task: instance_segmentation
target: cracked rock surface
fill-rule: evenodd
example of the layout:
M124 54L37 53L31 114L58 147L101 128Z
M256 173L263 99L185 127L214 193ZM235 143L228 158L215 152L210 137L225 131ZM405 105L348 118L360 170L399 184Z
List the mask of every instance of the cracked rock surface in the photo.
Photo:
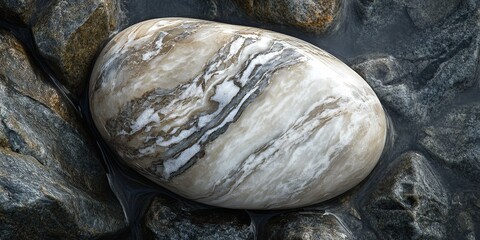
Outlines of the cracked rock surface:
M0 235L5 239L35 239L58 238L90 239L117 232L125 227L124 217L120 206L109 189L104 171L92 145L86 138L86 134L72 109L55 88L48 84L37 68L32 64L21 44L11 34L0 30L0 176Z

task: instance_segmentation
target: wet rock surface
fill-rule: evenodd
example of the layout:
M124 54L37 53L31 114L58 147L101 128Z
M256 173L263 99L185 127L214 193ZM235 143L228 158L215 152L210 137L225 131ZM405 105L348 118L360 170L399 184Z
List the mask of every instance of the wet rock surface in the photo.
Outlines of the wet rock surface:
M354 239L354 237L350 231L336 215L328 212L316 211L302 211L294 213L282 214L271 219L266 227L267 231L266 230L267 239L323 239L327 240L344 239Z
M459 175L463 175L476 184L480 183L480 102L465 104L456 104L455 108L438 118L432 126L428 126L425 130L425 136L420 142L423 147L435 158L458 173Z
M373 228L381 239L438 239L445 238L446 234L446 225L449 206L449 202L446 189L438 174L432 167L426 158L420 154L413 152L409 152L399 157L396 161L396 165L392 167L392 171L380 182L371 195L365 196L365 202L362 209L367 221L370 221Z
M444 107L455 101L455 99L469 92L478 91L478 55L479 49L477 4L464 3L459 7L458 11L451 15L444 24L420 31L413 32L401 37L395 37L387 31L373 31L372 28L381 29L381 23L376 24L373 17L369 18L370 22L363 26L365 32L379 33L396 38L384 46L378 42L376 47L367 47L372 39L381 36L368 37L364 39L360 33L359 44L366 47L370 53L361 55L354 60L353 68L357 70L374 89L385 104L401 116L403 120L418 125L423 125L442 112ZM398 24L405 21L398 19ZM393 28L394 24L388 26Z
M109 188L103 168L91 142L86 140L86 134L72 109L56 89L46 82L40 71L32 65L23 47L13 36L5 31L0 31L0 184L0 209L1 237L7 239L76 238L81 239L98 237L116 232L125 227L122 210Z
M218 211L218 209L199 209L186 203L168 198L157 197L152 203L145 217L145 223L144 227L146 230L147 239L220 239L253 239L253 235L250 229L250 225L248 215L242 211L235 210L225 211Z
M330 0L324 1L313 0L315 1L307 0L294 1L284 0L277 1L275 0L235 0L236 3L250 16L259 21L268 22L276 24L281 24L295 27L309 32L320 33L324 33L333 28L335 28L336 21L343 16L342 8L345 3L343 0Z
M42 56L50 63L52 67L57 73L60 79L67 89L76 94L80 94L88 80L89 74L90 66L97 52L101 46L118 28L121 22L121 15L119 2L115 0L84 0L72 1L57 0L51 3L47 9L40 15L33 25L32 29L37 47Z
M181 0L177 1L123 0L126 26L153 17L192 17L261 27L295 35L323 48L349 63L373 88L390 114L396 130L396 140L370 177L354 191L348 192L343 196L356 213L353 218L347 214L326 215L323 206L308 211L300 210L269 219L265 232L273 239L323 237L367 239L475 239L480 236L479 141L479 36L479 2L475 0L427 1L393 0L353 0L343 7L346 17L332 23L334 27L321 34L312 34L304 26L292 24L287 16L305 17L299 13L307 8L285 8L296 12L283 11L275 25L268 16L246 17L246 12L230 0ZM78 127L80 122L54 88L42 82L41 73L26 60L12 61L12 50L19 44L9 36L10 42L0 51L0 99L0 165L0 236L10 239L91 238L119 231L125 225L119 205L109 195L103 171L87 163L88 159L98 160L85 145L88 138ZM40 51L58 72L70 90L78 91L87 78L87 59L110 34L118 23L112 23L103 1L50 1L38 8L43 1L0 1L0 16L16 23L34 26L35 39ZM182 202L158 198L149 208L142 228L147 239L193 238L204 239L253 239L245 213L240 211L210 210L206 214ZM17 64L5 66L4 61Z
M376 25L380 27L398 27L402 25L404 30L409 24L413 24L414 28L411 30L424 29L436 25L441 25L457 8L462 1L458 0L446 1L427 0L423 1L405 0L387 0L383 1L371 0L356 0L354 3L363 20L369 25ZM385 16L391 16L388 18ZM393 32L395 29L391 29Z
M463 191L452 194L450 205L452 210L450 211L449 222L447 223L448 229L448 239L477 239L480 235L480 195L478 191Z
M41 1L35 0L0 0L0 14L5 17L3 18L15 22L26 25L30 24L33 19L38 11L45 7L38 3ZM44 5L49 5L45 3Z
M431 0L421 1L409 0L405 0L403 3L407 11L408 15L416 27L421 28L425 28L437 24L441 23L446 17L452 13L462 0L442 1Z

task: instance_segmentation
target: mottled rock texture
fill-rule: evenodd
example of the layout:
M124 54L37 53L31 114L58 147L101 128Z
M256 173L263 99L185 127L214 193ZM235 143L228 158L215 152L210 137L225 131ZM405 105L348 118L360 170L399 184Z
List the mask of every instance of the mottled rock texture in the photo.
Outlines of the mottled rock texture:
M112 34L116 32L121 22L121 18L120 3L116 0L54 0L42 13L33 24L33 32L36 44L40 53L49 63L67 89L77 95L81 93L88 79L90 67L97 52L102 45Z
M173 239L177 240L188 239L210 239L214 240L245 239L253 239L253 234L250 230L250 220L245 212L241 211L225 210L219 211L218 209L206 210L199 210L194 207L177 200L167 198L157 197L152 203L145 217L145 223L146 235L153 239Z
M309 211L307 210L294 213L282 214L270 220L266 227L266 233L267 239L314 239L337 240L354 239L350 231L334 214L322 211Z
M471 2L465 2L458 7L457 11L444 20L443 24L438 24L427 29L415 31L410 27L404 30L396 25L408 23L406 19L381 9L397 5L382 4L376 1L365 8L376 14L365 18L365 23L360 27L359 36L355 41L357 45L362 47L361 52L368 52L353 60L353 68L363 76L376 92L385 105L390 108L406 123L423 126L432 120L465 94L472 95L478 90L479 32L477 5ZM378 19L388 19L393 22L386 26Z
M469 191L460 191L453 194L451 198L450 206L452 210L449 213L449 221L447 226L449 230L448 234L445 238L452 239L454 238L459 239L466 239L470 240L477 239L480 235L479 225L480 221L480 191L476 190L471 190Z
M42 9L48 6L48 2L36 0L0 0L0 15L2 19L11 21L12 22L16 22L25 25L29 25L32 21Z
M432 167L426 158L418 153L412 152L408 152L397 159L389 172L385 173L385 176L374 189L372 194L366 196L364 202L362 210L366 217L366 220L371 222L373 228L381 239L440 239L446 237L446 225L448 217L449 202L447 190L438 174Z
M449 16L457 7L462 0L439 1L435 0L426 0L422 1L410 0L403 0L403 3L410 18L417 28L426 28L432 26L436 24L441 24L445 18Z
M301 0L297 1L283 0L235 0L236 3L245 10L247 14L259 21L263 21L278 24L288 25L305 31L319 33L324 33L331 29L336 27L336 23L343 15L342 8L344 4L344 0Z
M463 104L458 104L448 112L436 119L432 125L426 128L424 137L420 142L423 147L435 158L440 160L444 164L455 170L459 174L463 175L476 184L480 184L480 101L478 102Z
M86 135L72 109L58 91L49 84L38 69L33 65L24 49L14 37L5 31L0 31L0 236L5 239L38 239L61 238L89 239L120 231L125 225L122 209L109 189L103 169L92 144L86 140Z
M355 7L361 23L358 27L358 36L354 39L358 52L352 62L353 68L368 81L383 103L390 111L394 117L399 139L411 139L394 145L391 152L412 149L423 151L423 162L435 169L431 174L426 174L424 164L411 164L413 169L419 169L416 174L420 176L414 185L415 192L412 196L412 207L408 207L408 198L393 198L393 192L402 193L398 187L392 187L392 195L385 190L384 184L369 187L383 192L377 195L386 195L382 201L366 200L365 210L362 214L369 215L369 220L379 239L401 236L407 238L448 239L452 238L471 239L478 235L478 227L475 223L478 219L476 202L480 191L478 187L479 131L478 117L480 97L479 58L479 3L475 1L390 1L356 1ZM403 183L398 175L392 176L379 174L378 181L397 181ZM421 184L424 179L436 179L442 184ZM393 164L381 170L398 168L405 169L399 164ZM421 218L434 221L421 223ZM405 157L398 160L394 162L406 162ZM430 225L423 229L418 226ZM370 194L364 199L372 199Z

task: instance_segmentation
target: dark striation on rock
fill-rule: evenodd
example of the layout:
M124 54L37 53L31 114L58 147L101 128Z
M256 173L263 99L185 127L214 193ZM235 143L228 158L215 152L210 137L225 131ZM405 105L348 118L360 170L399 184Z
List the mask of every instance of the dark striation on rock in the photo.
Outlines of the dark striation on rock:
M475 184L480 184L480 101L476 101L471 103L461 105L457 104L452 110L441 116L430 126L425 129L424 137L420 142L423 147L435 158L456 171L459 175L467 178ZM478 96L480 96L480 91L477 91ZM480 187L476 189L480 192Z
M125 227L122 209L110 190L102 167L91 142L86 140L86 135L72 109L56 89L46 82L39 70L31 63L24 49L14 37L5 31L0 31L0 235L2 239L41 239L62 238L89 239L117 232Z
M372 193L366 196L362 205L362 210L364 215L376 233L379 239L441 239L445 238L447 233L446 226L448 217L449 201L446 188L436 172L425 157L418 153L414 152L408 152L395 160L396 164L388 173L386 173Z
M253 239L253 235L250 229L248 216L242 211L229 210L207 209L200 210L195 207L180 201L168 198L156 197L152 203L145 217L144 227L146 231L147 239L176 239L180 240L185 239L210 239L214 240L247 239Z
M317 33L325 33L336 28L338 22L343 15L342 9L345 4L343 0L302 0L298 1L282 0L233 0L249 15L260 21L291 26L305 31Z
M37 47L41 55L48 61L59 76L60 79L67 89L76 94L80 94L88 80L90 66L97 52L102 45L111 35L117 31L121 23L121 14L119 1L115 0L74 0L66 1L56 0L50 4L48 8L42 13L34 23L32 29Z

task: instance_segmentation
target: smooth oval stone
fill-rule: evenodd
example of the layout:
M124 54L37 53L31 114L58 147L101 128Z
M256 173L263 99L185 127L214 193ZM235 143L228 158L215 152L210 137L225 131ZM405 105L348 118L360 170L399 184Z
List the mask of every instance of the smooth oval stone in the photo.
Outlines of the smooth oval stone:
M386 140L386 117L381 104L373 91L361 77L343 63L323 50L296 38L256 28L231 25L193 19L167 18L150 20L136 24L121 32L108 43L99 56L91 77L89 97L92 117L101 135L126 164L160 185L186 198L214 206L244 209L280 209L306 206L335 197L360 183L372 170L380 158Z

